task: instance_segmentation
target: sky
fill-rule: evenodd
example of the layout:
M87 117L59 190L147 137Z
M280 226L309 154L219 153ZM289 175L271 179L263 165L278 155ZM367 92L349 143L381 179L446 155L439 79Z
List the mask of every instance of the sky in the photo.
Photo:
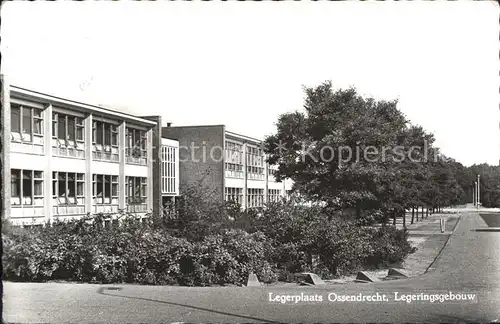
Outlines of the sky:
M273 133L279 114L303 109L304 97L303 87L314 87L330 79L335 88L355 87L362 95L385 100L398 99L398 107L412 123L434 133L442 152L466 165L484 162L497 165L500 159L499 58L499 7L494 1L426 2L298 2L66 2L4 2L1 9L2 22L1 27L2 72L11 84L70 99L107 107L136 115L160 115L174 126L189 125L224 124L228 130L253 137L262 138Z

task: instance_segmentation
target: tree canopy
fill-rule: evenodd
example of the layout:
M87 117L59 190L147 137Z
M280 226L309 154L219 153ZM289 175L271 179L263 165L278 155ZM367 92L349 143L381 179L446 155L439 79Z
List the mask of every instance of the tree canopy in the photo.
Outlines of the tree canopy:
M457 204L465 200L464 185L470 180L461 164L442 155L434 145L434 135L425 131L422 127L413 125L397 107L397 101L385 101L362 97L355 88L333 90L331 82L326 82L314 88L305 88L304 110L284 114L279 117L277 124L277 132L266 139L265 148L269 163L278 165L278 171L276 175L278 179L289 178L294 181L294 189L312 201L321 201L336 209L355 208L359 211L378 209L389 210L409 208L415 206L426 206L431 207Z

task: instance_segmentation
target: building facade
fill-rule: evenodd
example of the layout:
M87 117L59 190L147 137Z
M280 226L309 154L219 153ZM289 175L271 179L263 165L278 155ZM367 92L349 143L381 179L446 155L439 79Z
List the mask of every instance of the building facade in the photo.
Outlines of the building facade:
M164 198L178 196L178 143L160 138L161 117L138 117L111 110L8 85L2 79L2 214L15 225L38 225L53 221L70 219L88 214L128 212L143 218L147 213L160 213Z
M262 207L267 202L277 201L290 193L292 186L292 181L287 179L280 182L275 179L275 175L277 167L266 163L266 158L262 146L262 140L227 131L224 125L209 125L205 126L198 126L162 127L162 136L174 139L179 142L180 173L180 184L181 190L190 186L199 186L214 191L222 201L236 201L244 208Z

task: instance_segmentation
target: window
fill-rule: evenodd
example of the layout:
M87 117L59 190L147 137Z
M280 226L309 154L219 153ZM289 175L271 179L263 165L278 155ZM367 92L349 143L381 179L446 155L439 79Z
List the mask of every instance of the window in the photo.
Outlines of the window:
M84 198L84 173L60 172L53 172L53 184L52 191L54 203L56 205L62 206L67 205L85 205Z
M52 139L53 155L76 157L81 158L85 158L84 139L83 135L84 129L83 118L64 114L57 112L53 112L52 117Z
M243 146L242 144L230 141L225 141L225 175L228 177L243 178Z
M22 176L22 200L23 205L31 205L33 204L32 197L33 192L32 177L32 172L24 170Z
M43 145L43 141L38 140L34 141L34 135L36 135L38 139L43 136L43 122L42 109L12 104L11 107L11 137L13 141L24 142L32 142L35 144Z
M71 204L76 204L76 178L74 173L68 173L67 176L67 195L68 203Z
M127 127L126 132L126 162L131 163L146 164L147 158L147 135L146 131L133 128Z
M84 122L83 118L76 117L75 119L76 123L76 140L79 141L84 141Z
M118 197L118 176L112 176L111 183L112 184L111 189L111 196L114 197Z
M20 181L21 177L21 170L12 169L11 172L11 204L14 205L21 205L21 185Z
M67 137L66 134L66 116L62 115L56 114L57 118L58 132L57 138L61 140L61 141L65 141Z
M118 205L118 176L95 174L93 176L93 194L94 204L111 204Z
M281 190L279 189L268 189L268 201L271 202L279 202L281 198Z
M42 111L38 109L34 109L32 110L33 116L33 124L34 128L33 133L38 135L42 135L43 137L43 122Z
M67 117L67 139L70 141L75 141L76 139L75 134L76 136L76 127L75 118Z
M111 145L116 146L118 146L118 129L116 125L111 125Z
M84 184L85 182L83 173L77 173L76 191L76 195L78 200L78 204L83 204L84 190Z
M23 135L25 134L31 136L32 134L32 110L28 108L29 109L22 109L22 121Z
M20 133L21 133L20 129L21 121L20 115L21 113L21 109L17 106L12 106L11 109L11 132Z
M34 171L34 196L43 196L43 172L41 171Z
M143 200L144 202L147 195L147 179L144 177L142 177L141 180L141 198L145 198Z
M103 123L104 139L104 145L111 145L111 129L110 124L106 123Z
M117 125L101 121L93 121L93 136L92 140L94 145L93 148L93 159L100 160L105 160L119 162L118 141L118 129Z
M95 121L92 123L94 124L93 129L94 127L93 138L93 142L99 145L103 145L104 144L103 133L103 123Z
M255 207L259 207L263 206L264 198L264 190L262 189L248 188L247 191L247 207L250 208Z
M162 180L162 193L174 194L178 192L176 174L177 159L178 149L175 147L166 146L164 145L161 149L161 154L162 168L161 172Z
M133 205L136 204L145 204L147 196L147 178L143 177L126 177L126 198L127 204Z
M247 146L247 153L246 157L247 161L247 167L248 179L257 180L264 180L264 157L263 150L259 148L251 146Z
M15 206L18 205L26 205L43 206L43 171L37 171L29 170L11 169L11 204Z
M242 188L226 187L225 190L225 201L232 201L237 203L241 205L243 201L243 190Z
M53 138L57 138L58 131L57 126L58 125L57 120L57 113L53 112L52 115L52 136Z

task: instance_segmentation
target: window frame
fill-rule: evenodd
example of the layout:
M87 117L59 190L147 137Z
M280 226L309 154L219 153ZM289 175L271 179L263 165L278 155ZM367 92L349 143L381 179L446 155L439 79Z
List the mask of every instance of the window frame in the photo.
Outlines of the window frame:
M39 143L35 143L34 137L44 137L44 112L45 108L35 107L26 104L10 103L10 117L11 123L10 127L11 139L12 142L25 143L29 143L39 145L44 145ZM25 119L24 111L29 111L29 124L30 126L29 133L26 133L24 129ZM19 111L19 123L12 123L12 111ZM13 131L12 125L18 126L18 131ZM39 125L40 130L35 132L35 125Z
M56 140L57 147L66 148L73 148L80 151L84 151L85 135L85 118L87 117L82 117L56 111L52 111L52 126L51 135L52 139ZM64 123L64 134L59 134L62 129L60 129L60 122ZM82 135L82 139L78 139L78 135L80 129ZM70 138L70 132L74 133L73 134L73 138ZM66 156L68 154L62 154L62 156ZM72 128L72 131L69 129Z
M53 205L56 207L71 206L85 206L85 173L74 172L52 171L52 192L53 202L57 202ZM70 186L70 175L73 175L74 177L73 183L74 195L70 196L69 192ZM62 197L59 189L61 181L65 182L64 183L64 188L65 192ZM79 196L78 191L79 184L83 184L83 193ZM62 174L64 179L60 179Z
M103 174L92 174L92 193L93 205L119 205L119 175ZM101 184L102 188L101 197L97 193L97 189L99 184ZM113 193L114 189L116 194Z
M147 177L143 177L127 176L125 181L126 189L125 199L127 205L147 205Z
M11 206L16 208L31 207L40 207L44 206L44 173L42 170L38 170L20 169L12 168L10 172L11 172ZM14 171L19 171L19 176L16 183L18 195L13 195L12 192L14 182L12 180L12 175ZM29 196L25 195L25 180L28 180L30 185L30 191ZM36 183L39 183L39 187L41 191L40 195L35 193ZM13 203L12 198L17 198L19 203L17 204ZM25 176L26 172L29 178L25 179ZM24 200L29 197L29 203ZM39 173L37 177L35 173ZM41 204L37 204L37 202L41 202Z

